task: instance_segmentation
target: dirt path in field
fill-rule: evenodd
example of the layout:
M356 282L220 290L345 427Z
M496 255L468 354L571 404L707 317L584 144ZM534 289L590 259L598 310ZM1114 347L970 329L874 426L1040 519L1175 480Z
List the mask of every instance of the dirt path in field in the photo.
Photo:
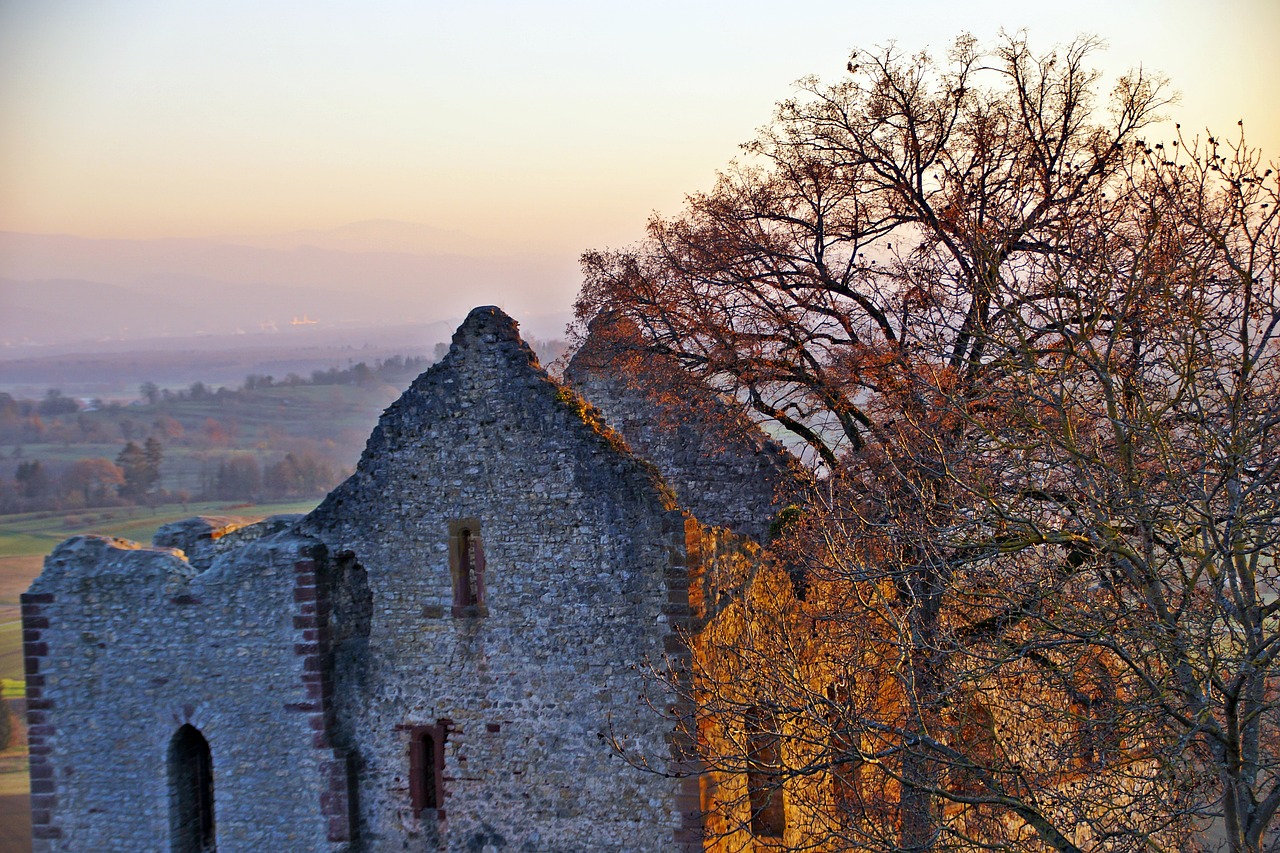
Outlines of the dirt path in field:
M29 853L32 845L29 803L29 787L27 767L27 751L23 729L19 728L14 745L0 752L0 853Z
M0 557L0 622L7 621L9 609L16 614L19 600L19 595L25 591L35 577L39 575L43 560L43 556L18 556L16 557Z
M22 656L19 597L39 573L42 565L42 557L36 556L0 557L0 676L12 678L21 677L22 669Z
M0 853L31 853L32 843L28 795L24 794L0 795Z
M0 752L0 853L29 853L32 844L28 787L27 758L25 746L20 746ZM17 625L20 621L19 597L40 572L43 558L39 556L0 557L0 640L0 673L19 675L22 670L21 632Z

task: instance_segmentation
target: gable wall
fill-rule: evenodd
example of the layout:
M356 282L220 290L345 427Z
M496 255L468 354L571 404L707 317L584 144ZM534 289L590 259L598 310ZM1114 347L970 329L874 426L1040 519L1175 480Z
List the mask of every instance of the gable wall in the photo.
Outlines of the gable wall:
M799 472L789 454L740 411L727 405L717 394L670 359L647 351L637 340L638 331L623 317L605 314L592 321L587 338L565 369L565 381L599 409L639 456L654 463L675 493L679 504L704 524L725 527L764 543L778 511L791 500L797 488Z
M620 737L660 769L669 768L671 725L640 700L654 686L641 676L643 663L682 649L673 629L688 618L684 549L684 517L673 509L655 474L585 419L582 405L538 370L510 320L494 309L476 310L461 329L446 360L424 376L384 415L356 474L303 523L336 554L350 553L367 575L370 595L367 637L346 633L335 654L335 690L343 740L360 762L361 843L368 849L670 850L697 846L691 828L698 806L695 786L627 767L608 741ZM478 519L486 560L487 616L453 616L448 547L449 523L461 519ZM408 757L412 726L447 724L443 813L415 814L411 804ZM671 700L659 692L653 702L661 709ZM336 622L351 623L337 607Z

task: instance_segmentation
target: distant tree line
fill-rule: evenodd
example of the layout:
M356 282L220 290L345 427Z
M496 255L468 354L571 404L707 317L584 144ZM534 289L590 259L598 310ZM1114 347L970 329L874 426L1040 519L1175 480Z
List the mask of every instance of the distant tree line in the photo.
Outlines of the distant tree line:
M390 383L402 380L407 376L416 376L430 366L431 360L425 357L396 355L383 360L375 360L372 366L362 361L343 369L338 367L312 371L309 378L293 372L288 373L281 381L270 375L249 374L241 390L248 391L264 390L281 385L286 386L366 385L373 383Z
M197 494L185 490L169 491L161 486L162 445L153 435L141 444L129 440L113 461L100 456L67 462L32 459L19 461L10 478L0 475L0 514L184 502L192 499L254 501L319 497L328 492L348 473L316 451L286 452L280 459L263 463L254 453L238 452L206 465Z
M238 453L220 462L205 480L202 497L215 500L272 499L317 497L326 493L340 481L342 472L317 454L304 452L300 453L287 453L282 460L262 466L256 457L249 453Z
M38 399L21 399L0 391L0 513L77 509L191 500L228 500L303 499L322 496L346 476L391 388L400 388L448 352L447 344L437 344L432 357L403 355L283 376L249 374L238 389L196 381L183 388L163 388L154 381L141 382L135 402L76 399L53 387ZM553 364L567 349L564 341L530 341L542 364ZM354 389L322 400L314 394L289 394L294 388L339 386Z
M0 513L102 507L161 502L172 498L160 486L160 469L163 458L163 447L155 437L149 437L142 445L128 441L114 461L103 457L85 458L62 463L36 459L19 461L11 481L0 475Z
M64 396L59 389L49 389L44 398L38 401L34 400L17 399L8 393L0 392L0 443L21 443L41 440L45 432L44 418L57 418L77 414L82 406L76 399Z

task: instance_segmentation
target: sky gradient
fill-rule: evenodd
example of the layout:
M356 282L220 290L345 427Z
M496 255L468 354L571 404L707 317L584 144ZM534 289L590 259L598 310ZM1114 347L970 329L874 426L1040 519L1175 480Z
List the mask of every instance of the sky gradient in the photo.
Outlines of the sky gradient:
M703 189L804 74L838 79L850 50L896 40L903 48L942 51L961 30L989 43L1000 29L1026 28L1037 50L1089 31L1109 43L1096 62L1110 78L1136 64L1166 74L1183 99L1169 112L1186 126L1234 133L1236 119L1245 118L1249 139L1279 157L1280 4L1272 0L1083 0L1077 3L916 1L895 12L881 2L645 2L301 2L146 0L0 0L0 230L136 238L275 233L373 219L394 219L468 232L505 248L567 253L634 240L652 210L675 212L684 193Z

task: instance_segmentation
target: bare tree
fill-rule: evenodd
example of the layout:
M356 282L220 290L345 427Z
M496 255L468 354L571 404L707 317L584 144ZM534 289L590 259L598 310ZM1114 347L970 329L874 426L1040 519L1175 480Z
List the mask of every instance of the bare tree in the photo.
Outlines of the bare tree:
M990 315L995 289L1023 258L1052 250L1057 235L1125 164L1134 135L1162 104L1159 86L1138 74L1119 83L1107 126L1095 125L1094 75L1084 64L1096 44L1085 39L1044 57L1035 57L1019 35L1003 39L987 68L970 37L959 38L942 69L924 55L904 59L893 50L853 57L848 80L832 86L803 80L801 97L783 103L773 124L746 147L750 159L721 175L712 192L690 196L683 216L650 221L648 240L633 250L584 254L586 279L576 310L584 321L602 310L624 311L647 332L650 347L674 356L687 368L791 432L830 468L841 453L886 441L872 401L926 364L960 371L970 380L983 360L980 331Z
M925 55L854 54L846 80L831 86L809 79L710 192L691 196L681 217L651 220L647 240L631 250L587 253L579 318L617 311L636 322L647 350L663 354L791 436L816 467L815 492L764 568L694 642L698 729L721 807L709 824L731 845L748 836L792 847L1125 849L1206 846L1216 837L1233 850L1263 850L1280 798L1274 717L1276 468L1276 178L1244 144L1150 145L1140 136L1163 102L1162 82L1136 72L1120 81L1104 107L1088 64L1092 39L1038 56L1015 34L982 55L971 38L959 38L941 67ZM806 806L779 836L771 793Z
M1280 640L1275 610L1279 470L1276 429L1280 421L1280 291L1280 234L1275 209L1280 197L1274 175L1242 140L1228 147L1211 138L1204 144L1140 145L1120 198L1107 201L1074 236L1074 249L1061 258L1046 258L1030 278L1040 287L1007 287L999 309L1012 318L1006 335L992 335L987 389L1003 410L999 419L967 407L980 446L1003 463L1001 479L964 485L1009 537L1005 549L1049 541L1068 543L1078 565L1072 581L1088 591L1048 618L1038 613L1026 637L1037 646L1078 646L1104 661L1126 687L1119 711L1153 764L1179 780L1202 827L1231 851L1258 851L1276 843L1272 827L1280 799L1276 650Z

